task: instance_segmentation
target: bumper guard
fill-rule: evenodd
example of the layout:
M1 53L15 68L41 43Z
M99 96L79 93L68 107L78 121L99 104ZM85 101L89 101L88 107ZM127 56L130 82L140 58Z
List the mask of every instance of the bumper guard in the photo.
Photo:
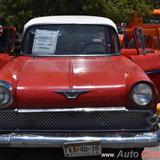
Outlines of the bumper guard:
M135 133L125 132L124 133L120 132L115 132L109 133L111 132L105 133L62 133L42 134L19 134L15 133L9 134L1 134L0 137L0 146L13 147L47 147L58 148L63 147L64 142L65 143L74 142L74 143L82 141L100 141L102 145L103 148L130 148L153 147L159 145L160 145L160 128L158 131L152 132L139 133L139 132Z

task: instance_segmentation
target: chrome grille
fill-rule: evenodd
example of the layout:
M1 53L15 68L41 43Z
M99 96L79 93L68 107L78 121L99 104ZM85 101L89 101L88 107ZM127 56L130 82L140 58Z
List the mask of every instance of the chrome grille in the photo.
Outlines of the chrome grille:
M29 112L21 113L13 111L1 111L0 114L0 130L3 131L58 131L105 131L126 131L124 130L145 131L151 129L153 126L149 123L149 119L153 116L152 112L146 111L92 111L88 112L80 111L58 112Z

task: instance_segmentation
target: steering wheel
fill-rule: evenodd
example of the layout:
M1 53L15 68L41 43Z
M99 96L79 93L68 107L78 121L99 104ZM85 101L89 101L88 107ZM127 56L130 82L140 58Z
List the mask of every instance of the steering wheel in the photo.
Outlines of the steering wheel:
M80 54L88 47L92 45L98 45L103 46L106 51L106 47L105 43L99 42L91 42L89 43L88 43L81 48L80 53ZM91 53L96 53L94 51ZM97 50L96 54L98 52ZM98 51L101 52L103 51Z

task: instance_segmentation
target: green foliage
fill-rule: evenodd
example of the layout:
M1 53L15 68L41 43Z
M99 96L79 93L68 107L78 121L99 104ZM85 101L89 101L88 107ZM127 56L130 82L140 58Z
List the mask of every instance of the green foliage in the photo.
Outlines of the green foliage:
M115 18L117 22L129 22L131 18L131 16L135 15L138 16L145 16L149 14L151 9L152 9L152 6L147 4L146 4L144 0L125 0L117 1L119 0L114 0L111 5L115 6L114 7L115 14Z
M143 16L147 15L152 7L153 6L149 4L144 0L79 0L81 1L75 0L46 0L42 1L38 0L0 0L0 17L4 17L10 25L14 25L19 28L22 29L24 24L30 19L34 17L49 15L93 15L104 16L110 18L117 23L124 22L129 22L131 15Z

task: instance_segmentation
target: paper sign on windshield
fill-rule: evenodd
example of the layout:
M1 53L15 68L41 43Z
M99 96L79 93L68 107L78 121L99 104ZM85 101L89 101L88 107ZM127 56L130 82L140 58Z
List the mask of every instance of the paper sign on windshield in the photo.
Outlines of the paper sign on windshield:
M41 30L37 29L35 33L34 41L33 43L32 54L37 55L51 55L55 53L57 43L57 39L58 37L59 31L53 31L45 30Z

